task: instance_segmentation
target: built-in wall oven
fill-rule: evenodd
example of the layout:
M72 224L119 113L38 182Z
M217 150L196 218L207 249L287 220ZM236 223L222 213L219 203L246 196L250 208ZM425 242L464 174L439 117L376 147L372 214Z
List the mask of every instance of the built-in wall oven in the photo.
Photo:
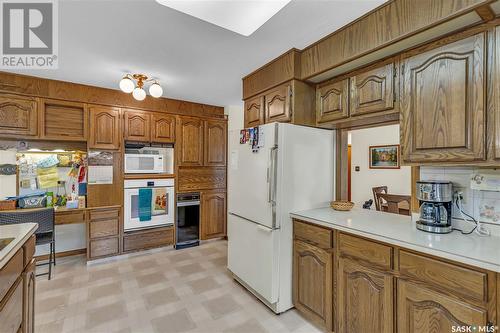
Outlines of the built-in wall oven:
M200 208L200 193L184 193L177 195L176 243L175 248L180 249L199 245Z
M135 180L124 180L124 231L164 226L173 225L174 221L174 179L139 179Z

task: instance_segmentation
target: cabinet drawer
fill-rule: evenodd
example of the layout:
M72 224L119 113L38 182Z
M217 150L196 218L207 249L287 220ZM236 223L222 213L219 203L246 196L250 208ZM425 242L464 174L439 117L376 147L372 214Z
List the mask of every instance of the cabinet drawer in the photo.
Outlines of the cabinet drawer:
M119 209L115 208L113 209L108 209L90 210L89 213L89 220L91 221L107 219L114 219L119 217Z
M75 210L77 211L72 211L56 212L55 215L55 224L58 225L65 224L80 223L84 223L85 221L85 211L83 210Z
M327 229L294 220L294 238L298 239L316 246L327 249L332 247L332 237L333 233L332 230Z
M23 261L23 266L26 267L31 261L35 253L35 243L36 239L35 235L32 235L26 242L23 246L23 254L24 252Z
M21 283L22 279L19 278L9 293L0 303L0 331L3 333L14 333L19 332L22 323L23 307L23 284Z
M482 272L444 262L401 250L399 257L401 274L406 276L429 284L432 286L439 286L439 288L445 288L452 292L456 293L482 301L487 301L487 274Z
M119 241L117 237L101 239L96 240L92 240L89 242L90 252L90 258L93 258L105 256L118 254L119 250Z
M16 252L16 253L9 261L0 271L0 300L5 296L18 277L20 276L23 270L23 250L21 249Z
M119 232L119 226L118 219L114 219L110 220L105 220L93 221L89 223L89 235L91 239L95 238L113 236L117 236Z
M166 228L151 230L141 231L129 234L124 235L123 240L123 251L131 251L150 248L168 245L173 244L173 227L168 227Z
M178 192L185 192L216 189L226 189L226 167L180 167L178 173Z
M341 255L352 257L365 261L385 269L392 269L393 250L392 247L381 244L371 241L345 234L339 234L339 250Z

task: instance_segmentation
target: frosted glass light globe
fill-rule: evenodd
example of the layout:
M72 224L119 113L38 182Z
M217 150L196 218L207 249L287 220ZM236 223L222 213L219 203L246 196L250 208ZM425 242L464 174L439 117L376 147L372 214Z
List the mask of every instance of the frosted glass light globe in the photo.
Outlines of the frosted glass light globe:
M119 86L122 91L126 93L131 93L134 89L135 86L133 81L129 78L127 77L125 77L120 81Z
M135 99L139 101L141 101L145 99L146 97L146 92L141 88L137 87L133 90L132 94Z
M149 92L151 96L157 98L161 97L163 93L163 89L162 88L159 84L155 82L155 83L152 84L149 89Z

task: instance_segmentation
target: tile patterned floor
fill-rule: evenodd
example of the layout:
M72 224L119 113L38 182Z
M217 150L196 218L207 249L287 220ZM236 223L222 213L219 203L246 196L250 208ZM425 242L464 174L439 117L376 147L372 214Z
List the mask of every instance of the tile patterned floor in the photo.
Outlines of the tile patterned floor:
M227 241L214 241L206 243L199 247L176 251L170 248L157 250L153 252L135 254L129 257L87 266L83 256L69 257L59 259L51 282L44 277L37 278L36 323L36 333L79 332L163 332L167 333L186 332L212 333L219 332L255 333L266 332L280 332L315 333L319 331L299 316L294 309L280 315L276 315L232 279L226 268Z

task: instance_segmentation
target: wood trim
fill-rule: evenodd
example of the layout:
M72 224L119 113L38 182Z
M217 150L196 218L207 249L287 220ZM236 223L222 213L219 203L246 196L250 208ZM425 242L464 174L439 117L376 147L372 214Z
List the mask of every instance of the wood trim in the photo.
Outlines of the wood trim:
M74 83L5 72L0 72L0 92L11 93L67 101L95 104L107 106L120 107L141 110L158 111L173 114L224 118L224 108L220 106L216 106L180 100L165 98L153 98L149 96L144 101L136 101L131 94L125 94L121 91Z
M416 196L416 182L420 180L420 167L418 166L412 166L411 169L411 211L417 213L419 212L419 202Z
M496 16L489 4L486 4L482 6L476 8L475 11L481 18L482 20L486 22L494 19Z
M86 248L81 248L83 249L67 250L69 251L56 252L55 255L56 258L59 258L71 256L82 255L86 254ZM48 260L49 258L49 254L45 254L43 255L35 256L34 258L38 261Z

